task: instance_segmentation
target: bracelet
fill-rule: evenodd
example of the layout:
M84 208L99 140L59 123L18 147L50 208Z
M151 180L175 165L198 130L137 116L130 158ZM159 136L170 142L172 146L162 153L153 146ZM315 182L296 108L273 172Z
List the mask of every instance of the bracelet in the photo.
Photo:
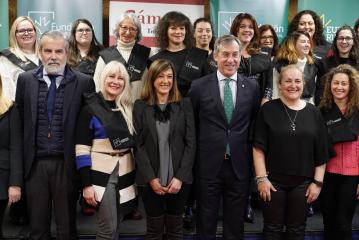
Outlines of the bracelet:
M266 174L261 176L256 176L255 179L256 180L263 178L267 178L269 176Z
M313 183L316 185L321 188L322 186L323 188L323 181L319 181L313 178L312 180L312 184Z
M258 184L262 182L267 182L268 181L269 182L268 178L266 177L268 176L263 176L256 179L257 184Z

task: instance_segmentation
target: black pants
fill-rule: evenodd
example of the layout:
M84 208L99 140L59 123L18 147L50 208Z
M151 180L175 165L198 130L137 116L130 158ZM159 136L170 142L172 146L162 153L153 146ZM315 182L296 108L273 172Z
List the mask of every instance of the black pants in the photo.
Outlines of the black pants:
M5 212L8 202L8 200L6 199L4 200L0 200L0 238L2 238L3 234L2 228L3 224L3 221Z
M290 183L286 184L281 184L271 181L272 185L276 188L276 192L271 191L271 201L267 202L261 201L264 221L263 238L265 240L275 240L282 239L282 235L284 234L284 239L289 240L304 240L308 204L305 195L309 182L308 180L294 186Z
M323 217L325 239L330 240L335 239L348 240L352 240L352 222L357 202L356 197L356 191L358 183L358 176L347 176L325 172L323 189L321 190L320 200Z
M76 206L77 192L74 187L74 184L66 173L65 160L61 158L36 159L33 164L30 175L26 180L25 183L27 194L27 201L29 214L30 228L30 239L33 240L46 240L51 239L51 234L50 230L51 220L52 206L54 207L56 230L57 230L56 239L61 240L68 240L77 239L76 226Z
M174 215L179 215L183 214L183 210L190 190L190 184L182 184L182 188L177 194L173 194L159 195L154 192L150 186L142 187L138 187L139 192L143 200L144 206L147 216L152 217L157 217L161 216L165 214Z
M249 180L239 181L234 171L230 160L224 160L221 168L217 176L212 179L198 179L198 187L197 191L198 195L197 202L197 239L204 240L212 240L216 239L217 222L218 218L218 212L221 198L223 198L223 239L228 240L239 240L243 239L244 229L244 219L248 198L248 192Z

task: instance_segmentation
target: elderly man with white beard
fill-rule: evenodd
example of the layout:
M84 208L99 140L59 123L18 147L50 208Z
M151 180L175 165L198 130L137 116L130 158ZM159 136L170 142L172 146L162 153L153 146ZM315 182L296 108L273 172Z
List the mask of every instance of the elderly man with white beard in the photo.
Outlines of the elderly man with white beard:
M76 228L76 202L77 194L75 162L75 149L74 136L76 121L82 102L82 94L86 92L93 92L95 88L93 80L88 76L71 69L66 65L68 50L68 43L63 34L57 31L51 31L43 34L40 40L40 55L43 65L34 70L28 71L19 75L17 83L16 100L20 112L23 129L24 146L23 151L25 186L27 194L27 203L29 211L30 229L30 239L52 239L50 230L52 206L54 207L55 219L57 232L56 239L66 240L77 239Z

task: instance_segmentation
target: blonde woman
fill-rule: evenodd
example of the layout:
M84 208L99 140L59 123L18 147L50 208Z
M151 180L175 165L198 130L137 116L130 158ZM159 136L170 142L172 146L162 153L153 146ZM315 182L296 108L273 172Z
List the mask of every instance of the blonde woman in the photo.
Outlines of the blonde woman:
M2 225L4 213L7 205L12 204L20 200L22 184L23 180L21 150L22 146L21 142L21 134L20 119L18 111L11 101L2 94L2 87L1 74L0 76L0 136L1 134L0 143L0 224ZM0 239L2 236L2 231L0 226Z
M76 155L77 167L81 177L83 189L83 196L87 204L97 209L96 210L98 227L96 239L117 239L119 234L119 224L124 215L128 214L135 207L136 201L136 196L134 184L134 163L132 155L132 149L135 144L133 138L133 134L131 93L129 80L129 76L123 64L116 61L111 61L105 67L101 75L99 85L100 92L85 96L86 105L83 108L78 119L76 136Z
M38 52L38 48L37 43L38 35L37 30L33 21L29 17L25 16L19 16L14 22L11 27L10 32L10 48L2 50L0 53L0 72L3 78L3 95L13 100L15 99L16 86L17 80L19 74L25 71L30 70L37 68L40 63Z

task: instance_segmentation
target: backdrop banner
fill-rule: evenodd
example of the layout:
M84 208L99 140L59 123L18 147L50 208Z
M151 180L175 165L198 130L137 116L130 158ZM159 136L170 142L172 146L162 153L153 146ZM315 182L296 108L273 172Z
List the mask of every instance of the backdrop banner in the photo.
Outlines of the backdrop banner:
M135 13L138 17L141 23L142 33L143 38L141 43L149 47L155 46L155 28L162 16L168 12L173 11L179 11L188 16L192 23L198 18L204 16L204 0L141 0L111 0L110 3L109 26L109 34L110 32L109 44L110 46L116 44L116 40L114 34L114 30L120 14L127 12L131 12Z
M304 10L309 9L315 11L320 17L323 23L324 29L324 34L328 42L332 42L335 36L335 34L338 28L345 24L353 26L357 18L359 18L358 12L359 12L359 0L346 0L345 2L341 1L333 0L299 0L298 3L298 12Z
M229 33L231 25L235 17L240 13L245 12L249 13L254 16L259 26L265 24L271 24L275 30L277 34L279 39L282 40L286 36L288 24L288 16L289 0L228 0L224 1L218 0L210 0L210 11L211 21L213 22L216 36L220 36Z
M68 36L72 26L72 22L79 18L85 18L90 21L94 28L97 40L102 42L102 12L103 14L102 6L102 0L63 0L59 1L37 0L17 0L17 16L25 15L30 17L35 23L40 33L40 34L50 30L56 30L64 32Z
M8 16L9 18L8 11L8 1L2 0L0 0L0 50L1 50L8 47L9 39L9 31Z

